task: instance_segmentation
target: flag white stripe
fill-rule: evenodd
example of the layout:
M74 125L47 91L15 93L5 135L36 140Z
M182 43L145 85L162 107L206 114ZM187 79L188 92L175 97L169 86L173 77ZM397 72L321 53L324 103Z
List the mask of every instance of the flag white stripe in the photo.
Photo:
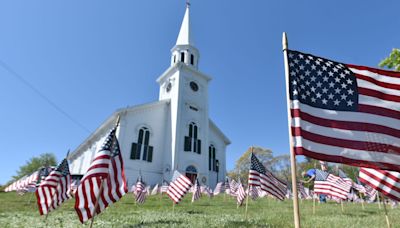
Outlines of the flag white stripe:
M340 139L344 139L348 140L349 139L359 141L371 142L389 144L399 147L400 145L400 139L389 135L377 133L373 133L374 137L372 137L364 131L348 130L340 129L329 127L325 127L320 125L314 124L296 117L297 118L293 118L292 127L300 127L304 131L315 133L321 135Z
M400 109L400 103L398 102L384 100L374 97L360 94L359 97L359 104L363 104L368 105L379 107L389 109L396 111L399 111Z
M329 110L317 108L304 104L300 103L298 100L290 101L291 105L291 109L300 109L302 113L306 113L315 116L329 120L345 121L349 122L362 123L366 123L375 124L383 126L390 127L394 129L400 130L400 126L394 125L393 127L393 123L398 122L398 120L388 117L365 113L357 112L339 111ZM395 110L398 111L400 110Z
M369 89L382 92L383 93L390 95L400 96L400 90L392 89L383 87L368 81L361 79L357 79L357 83L358 87L363 88Z
M383 82L393 84L400 84L400 78L392 77L384 75L383 75L373 72L366 70L361 70L349 67L350 70L357 74L363 75L374 79Z
M316 152L320 154L345 157L346 158L368 161L373 162L379 162L391 164L400 164L400 155L391 154L387 153L383 153L375 151L368 151L352 149L340 147L332 146L324 144L317 143L303 138L299 136L293 137L294 143L294 147L302 147L310 151Z

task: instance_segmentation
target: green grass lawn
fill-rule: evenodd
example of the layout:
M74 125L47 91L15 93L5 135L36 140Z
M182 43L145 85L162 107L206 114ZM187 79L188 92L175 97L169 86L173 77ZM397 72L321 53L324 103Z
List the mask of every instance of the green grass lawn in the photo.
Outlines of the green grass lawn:
M265 198L255 201L249 200L248 211L248 219L245 218L245 207L236 209L236 200L231 197L218 196L210 200L204 196L198 201L190 204L191 194L187 195L183 202L175 207L173 212L172 201L166 196L161 197L155 196L148 197L144 205L135 205L132 194L127 194L118 202L108 208L95 218L94 227L293 227L293 220L292 203L289 199L283 202ZM82 226L73 207L74 199L70 200L57 210L49 214L48 218L39 215L36 203L36 198L30 193L20 196L13 192L11 193L0 193L0 227L88 227L89 223ZM300 203L301 221L302 227L386 227L383 209L379 210L377 204L367 204L363 211L360 204L345 203L344 208L344 213L342 213L340 204L333 203L321 204L316 204L316 214L312 215L312 201L304 201ZM400 227L400 209L392 209L388 207L389 215L393 227Z

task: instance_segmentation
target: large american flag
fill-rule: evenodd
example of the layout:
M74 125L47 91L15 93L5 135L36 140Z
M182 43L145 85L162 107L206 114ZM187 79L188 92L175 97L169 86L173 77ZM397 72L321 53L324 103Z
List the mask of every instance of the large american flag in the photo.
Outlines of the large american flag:
M140 175L135 185L135 191L134 189L133 194L137 203L139 204L143 204L145 201L147 192L145 184L142 179L142 176Z
M254 186L260 186L262 190L267 192L272 195L281 200L284 200L286 193L287 189L287 185L283 182L274 176L270 171L266 169L258 159L252 152L251 154L251 163L249 173L249 177L248 181L249 185Z
M339 198L343 200L347 199L347 196L350 191L351 187L341 178L332 174L330 174L324 171L317 169L316 172L316 176L314 182L314 192L317 194L323 194L330 195L334 197Z
M296 51L288 50L289 76L289 88L292 134L294 138L294 150L297 155L303 155L321 160L359 166L400 171L400 72L389 71L360 66L345 64Z
M400 201L400 172L391 171L379 170L367 168L361 168L359 173L359 177L360 181L369 186L382 193L393 200ZM371 193L367 193L372 195L373 190Z
M189 178L183 175L177 171L175 171L174 174L167 191L167 194L170 198L175 204L178 204L184 196L190 189L192 185L192 184Z
M194 190L192 194L192 203L197 200L200 199L201 195L201 189L200 184L197 178L196 179L194 187Z
M68 199L72 198L71 191L71 177L68 163L67 159L64 159L55 170L51 171L45 179L41 181L40 185L36 190L36 197L40 215L46 214L55 209L65 201Z
M99 150L95 155L87 172L83 177L75 195L76 200L75 203L75 209L82 223L86 221L102 211L111 204L116 202L124 195L128 192L124 169L123 161L118 141L116 137L116 132L117 126L115 126L107 136L103 144Z

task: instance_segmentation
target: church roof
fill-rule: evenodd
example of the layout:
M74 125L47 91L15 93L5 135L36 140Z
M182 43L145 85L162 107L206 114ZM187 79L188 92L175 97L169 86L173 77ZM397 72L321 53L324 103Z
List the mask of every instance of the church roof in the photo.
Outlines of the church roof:
M227 145L231 144L231 142L227 137L216 125L211 119L209 119L209 123L210 129L214 129L216 132L216 133L220 135L225 143Z
M179 34L177 40L176 45L190 45L194 46L194 45L191 34L190 23L190 8L188 3L186 9L186 10L181 26Z
M121 120L123 118L123 114L129 112L139 111L147 109L151 109L159 106L168 105L170 101L169 99L164 99L166 100L162 100L154 102L123 108L118 109L109 117L90 135L89 135L87 139L82 143L69 155L68 159L73 159L92 146L94 142L95 142L109 131L114 125L118 116L121 116Z

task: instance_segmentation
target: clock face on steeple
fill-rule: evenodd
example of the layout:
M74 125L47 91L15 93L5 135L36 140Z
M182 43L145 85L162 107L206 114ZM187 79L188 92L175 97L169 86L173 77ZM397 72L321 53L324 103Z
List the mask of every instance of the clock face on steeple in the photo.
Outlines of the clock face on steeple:
M172 87L172 83L170 82L169 81L166 87L166 92L170 92L170 91Z
M189 83L191 89L195 92L197 92L199 88L199 86L197 85L198 84L193 81L191 81L190 84Z

